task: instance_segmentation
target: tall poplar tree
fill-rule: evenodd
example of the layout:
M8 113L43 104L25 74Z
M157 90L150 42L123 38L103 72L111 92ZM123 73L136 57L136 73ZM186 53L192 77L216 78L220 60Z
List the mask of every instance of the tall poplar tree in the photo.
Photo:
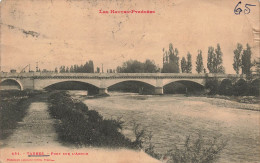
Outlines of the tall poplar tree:
M196 63L196 71L199 73L203 72L204 67L203 63L202 52L201 50L198 50L198 53Z
M208 49L208 53L207 68L208 68L210 73L224 73L225 71L224 67L222 66L223 60L222 58L223 54L222 52L219 44L217 44L217 49L216 47L215 51L213 47L209 47Z
M246 48L247 49L243 50L242 59L242 64L241 66L242 70L242 74L246 74L247 76L251 75L251 68L253 65L251 62L251 57L252 51L251 53L251 48L248 43L246 46Z
M187 71L187 63L185 57L182 57L181 64L181 69L182 73L186 73Z
M187 63L186 72L188 73L192 73L192 64L191 55L188 51L187 58Z
M214 47L210 46L208 49L208 54L207 63L207 67L209 71L209 73L215 73L214 68L214 60L215 56Z
M223 54L222 52L219 44L217 44L217 48L215 50L216 57L215 60L215 67L214 65L215 69L215 73L225 73L225 71L223 65L222 66L223 61L222 56L223 58Z
M239 71L241 67L242 61L241 62L241 57L243 49L242 45L239 43L238 42L237 47L233 52L234 52L234 57L233 61L234 61L233 65L233 69L235 70L238 75L239 73Z

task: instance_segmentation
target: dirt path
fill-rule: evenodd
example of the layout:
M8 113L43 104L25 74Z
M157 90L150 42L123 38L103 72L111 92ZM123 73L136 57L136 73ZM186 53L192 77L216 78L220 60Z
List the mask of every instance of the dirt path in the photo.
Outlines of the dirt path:
M48 107L46 97L48 96L41 96L41 95L30 100L27 102L31 102L28 109L27 113L23 120L14 131L12 135L4 142L3 148L0 148L0 163L3 162L3 163L12 161L33 162L42 162L49 161L61 163L82 162L105 163L119 163L123 162L136 163L158 163L159 161L149 156L143 152L124 149L118 149L90 148L82 148L68 147L64 146L57 141L57 135L54 128L55 120L51 118L48 111ZM37 152L41 153L45 157L29 157L29 154L34 156ZM74 155L71 153L87 153L87 155Z
M27 115L24 117L23 121L19 123L18 127L14 132L8 139L6 143L6 147L14 148L21 147L36 147L49 145L56 146L60 146L60 144L56 141L57 139L57 135L55 132L54 125L54 121L50 116L48 112L48 107L46 103L44 102L34 102L30 104Z

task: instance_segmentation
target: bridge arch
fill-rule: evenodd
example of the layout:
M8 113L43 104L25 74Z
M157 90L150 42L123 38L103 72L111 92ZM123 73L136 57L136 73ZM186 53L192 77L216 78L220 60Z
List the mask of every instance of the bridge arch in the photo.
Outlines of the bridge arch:
M111 80L107 80L105 85L107 88L119 83L126 82L140 82L145 84L150 85L154 87L156 87L156 82L155 80L145 79L115 79L113 80L112 78Z
M55 79L35 79L34 81L34 85L35 89L40 90L41 90L47 87L57 83L66 82L76 82L83 83L95 86L95 87L99 88L100 84L100 80L96 79L59 79L53 78Z
M1 80L0 85L1 88L3 83L4 84L9 81L12 82L16 83L20 88L20 90L24 90L23 85L19 80L11 78L9 78Z
M166 94L179 93L189 93L193 92L194 93L199 91L199 92L203 90L204 88L204 86L202 84L195 81L189 80L173 80L175 81L167 82L167 84L164 83L163 89Z
M89 93L87 94L90 95L98 94L99 90L99 88L93 85L86 82L76 81L60 81L62 82L55 83L48 86L43 89L48 90L85 90Z
M203 87L204 87L204 80L202 79L188 80L190 79L172 79L174 80L170 80L163 82L163 86L165 86L171 83L178 82L184 82L188 83L188 82L197 84Z
M117 91L130 92L144 94L154 94L155 88L154 86L148 83L142 81L134 80L123 80L125 81L118 82L108 87L108 91Z

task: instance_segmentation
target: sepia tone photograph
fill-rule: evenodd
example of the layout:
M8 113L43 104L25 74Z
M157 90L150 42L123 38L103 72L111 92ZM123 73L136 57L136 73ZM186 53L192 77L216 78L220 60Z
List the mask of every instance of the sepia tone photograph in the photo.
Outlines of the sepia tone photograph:
M108 0L0 0L0 163L18 162L99 163L247 163L260 163L260 14L260 0Z

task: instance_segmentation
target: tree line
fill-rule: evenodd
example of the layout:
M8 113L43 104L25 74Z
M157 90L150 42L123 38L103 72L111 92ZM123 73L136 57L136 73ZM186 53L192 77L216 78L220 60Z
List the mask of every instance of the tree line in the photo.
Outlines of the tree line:
M169 44L169 49L167 50L163 48L163 66L161 70L152 60L147 60L144 62L140 62L136 60L130 60L123 63L122 66L118 66L116 72L121 73L152 73L156 72L167 73L192 73L192 55L188 52L186 57L182 57L181 61L179 62L180 57L179 56L179 52L177 48L174 48L172 43ZM210 73L225 73L225 69L223 65L223 53L221 49L220 44L217 44L216 48L212 46L208 46L207 64L205 69L203 62L202 50L198 50L196 58L196 65L195 69L197 73L206 73L207 71ZM239 42L234 52L234 56L233 67L237 74L239 74L242 68L242 74L246 74L248 77L252 72L251 68L255 65L259 73L259 61L251 61L251 57L252 53L251 48L248 43L245 50Z
M170 42L168 50L163 48L163 67L161 68L152 60L148 59L143 62L136 60L130 60L126 61L120 66L115 69L107 69L107 73L155 73L159 72L164 73L192 73L192 67L193 69L192 60L192 54L188 51L186 57L182 57L180 62L179 52L178 49L174 47ZM197 52L195 70L198 73L206 73L207 71L210 73L225 73L225 69L223 65L223 53L221 49L220 44L217 44L216 48L212 46L208 46L207 64L205 69L203 59L202 50L199 49ZM236 47L233 52L234 54L233 64L233 68L237 74L241 73L250 76L252 72L251 68L255 65L258 73L259 73L259 60L251 62L251 57L252 53L251 48L248 43L244 50L242 44L238 43ZM98 67L94 71L94 64L92 60L88 60L85 64L81 65L71 65L70 67L62 66L59 69L55 67L55 72L66 73L94 73L94 72L98 73L103 72L103 67L102 70Z
M76 65L71 65L70 67L66 66L68 67L64 66L60 66L59 70L56 66L55 71L55 72L66 73L94 73L94 64L92 60L90 60L88 61L84 64L82 65L83 64L79 65L75 64ZM96 69L100 71L100 69L98 68Z

